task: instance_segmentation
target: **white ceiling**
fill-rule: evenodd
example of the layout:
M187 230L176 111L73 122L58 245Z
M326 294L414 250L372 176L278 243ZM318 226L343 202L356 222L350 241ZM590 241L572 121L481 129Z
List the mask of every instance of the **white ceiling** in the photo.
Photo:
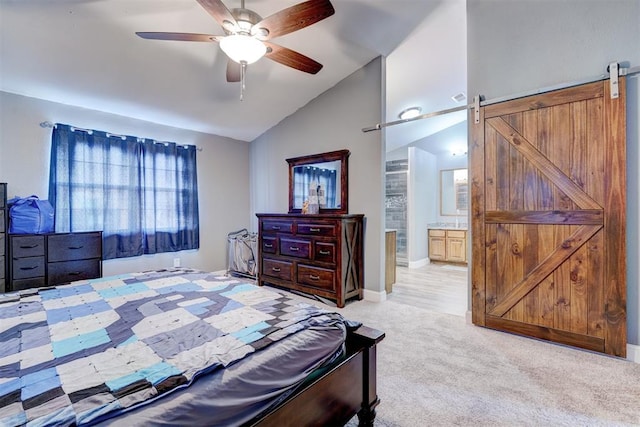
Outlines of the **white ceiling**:
M192 32L222 35L223 31L208 13L194 0L0 0L0 90L122 115L163 124L250 141L379 55L387 56L387 119L397 120L397 113L408 106L420 105L425 112L458 106L450 97L466 90L466 21L464 0L331 0L337 13L323 21L272 41L317 60L325 66L317 75L309 75L264 58L249 66L244 101L239 100L239 83L227 83L225 78L226 58L216 43L205 43L144 40L135 35L136 31ZM389 128L387 136L388 151L461 121L451 115L444 120L430 119ZM246 0L246 7L265 17L302 0ZM240 7L240 0L225 0L228 8Z

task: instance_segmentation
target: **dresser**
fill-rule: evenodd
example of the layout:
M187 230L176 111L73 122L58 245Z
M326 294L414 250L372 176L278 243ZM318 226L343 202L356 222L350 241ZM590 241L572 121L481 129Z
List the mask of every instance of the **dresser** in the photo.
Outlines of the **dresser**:
M258 269L258 285L269 284L326 298L335 301L338 307L344 307L345 301L351 298L361 299L364 281L363 256L363 223L364 215L336 214L256 214L259 220Z
M21 234L12 234L8 236L9 244L9 273L7 285L7 291L12 291L44 286L50 286L67 283L72 281L102 277L102 232L81 232L79 233Z
M0 292L6 292L6 283L8 262L6 262L7 246L8 219L7 200L7 183L0 183Z

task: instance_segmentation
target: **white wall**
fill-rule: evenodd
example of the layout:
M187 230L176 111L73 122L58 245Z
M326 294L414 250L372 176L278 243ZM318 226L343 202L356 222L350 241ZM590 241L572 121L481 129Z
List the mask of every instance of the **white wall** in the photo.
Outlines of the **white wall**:
M226 269L226 236L230 231L249 226L249 144L227 138L170 127L107 113L70 106L4 92L0 92L0 182L7 182L9 197L36 194L43 198L48 196L48 187L51 133L52 129L39 127L39 123L45 121L64 123L79 127L195 145L203 149L197 155L200 228L200 249L180 252L104 261L102 274L107 275L155 268L170 267L174 257L180 257L183 265L210 271Z
M467 0L468 42L468 93L470 97L479 94L491 99L600 75L606 72L607 65L614 60L632 66L640 66L640 0L519 0ZM640 130L639 109L640 95L639 74L628 77L627 99L628 195L627 228L627 309L628 343L640 345L639 241L638 235L639 217L638 187L640 162L638 147Z
M436 168L436 156L416 147L408 147L409 157L407 220L407 257L410 268L416 268L427 263L428 255L428 244L427 224L435 220L437 209L437 204L433 202L438 200L437 186L433 184L433 177L437 177Z
M288 209L288 165L284 159L342 149L350 149L349 166L349 213L365 215L365 289L374 292L384 292L384 168L384 147L383 132L362 133L361 129L384 120L382 113L384 102L383 82L384 60L377 58L321 95L252 142L251 147L251 209L253 213L286 213ZM253 219L253 229L257 229L257 219Z

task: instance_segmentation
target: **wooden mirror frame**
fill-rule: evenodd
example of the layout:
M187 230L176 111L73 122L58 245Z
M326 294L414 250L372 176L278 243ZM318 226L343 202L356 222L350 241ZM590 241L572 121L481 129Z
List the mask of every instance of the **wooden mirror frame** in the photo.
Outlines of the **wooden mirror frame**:
M348 158L351 152L347 149L317 154L286 159L289 165L289 213L301 213L301 208L294 208L294 168L298 166L336 161L340 161L341 166L340 177L340 208L320 208L319 213L348 214Z

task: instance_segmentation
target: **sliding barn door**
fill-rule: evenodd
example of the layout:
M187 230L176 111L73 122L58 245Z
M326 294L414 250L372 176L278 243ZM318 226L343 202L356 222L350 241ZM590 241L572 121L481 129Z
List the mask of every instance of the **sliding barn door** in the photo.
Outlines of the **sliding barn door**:
M610 99L608 80L481 107L479 124L471 117L470 165L472 176L472 315L475 324L624 357L626 352L625 212L626 196L625 165L625 83L622 77L619 82L620 98Z

